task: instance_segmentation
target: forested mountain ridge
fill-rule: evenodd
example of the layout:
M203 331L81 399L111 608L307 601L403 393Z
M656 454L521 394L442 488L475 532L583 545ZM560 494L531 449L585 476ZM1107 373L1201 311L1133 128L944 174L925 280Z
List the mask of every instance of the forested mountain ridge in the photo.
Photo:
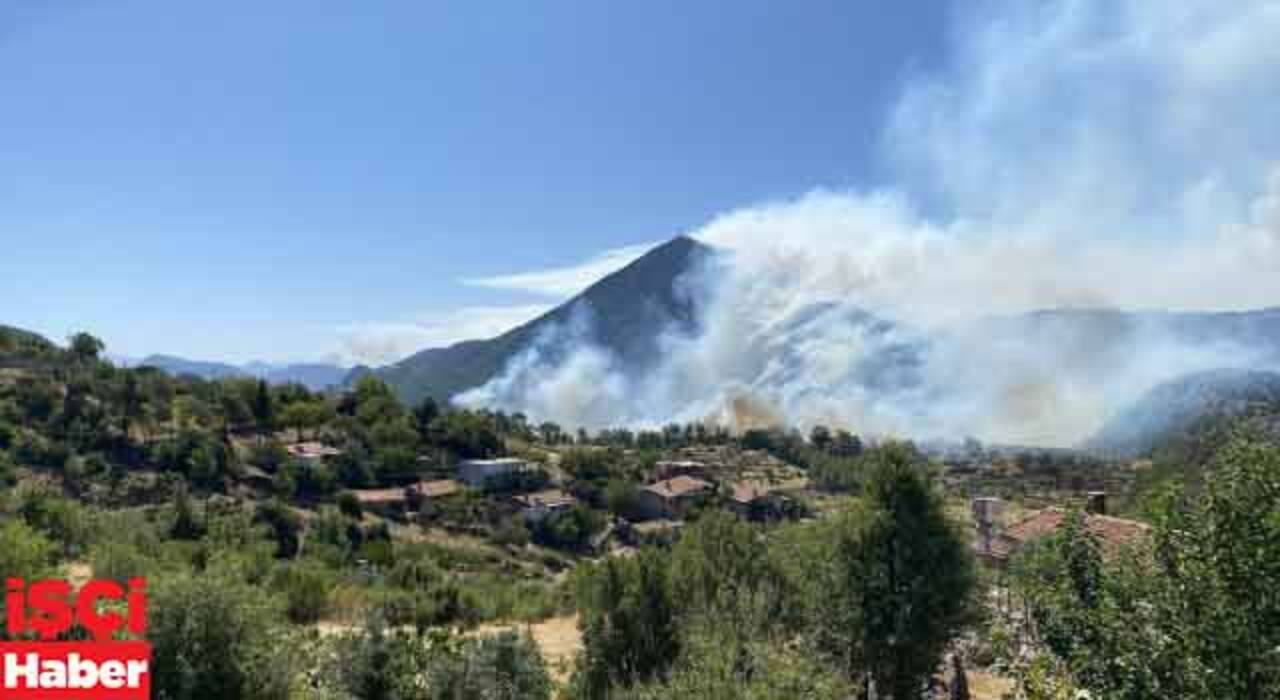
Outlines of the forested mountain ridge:
M510 360L532 345L545 331L575 323L574 314L585 314L591 339L616 356L624 367L640 369L654 361L660 334L672 326L689 331L696 325L697 311L693 296L685 292L680 283L683 276L704 262L712 253L712 248L682 235L657 247L624 268L606 276L570 300L539 317L493 339L465 341L448 347L427 349L374 372L392 386L403 401L413 404L427 396L443 402L460 392L482 385L500 373ZM348 384L365 371L361 369L349 375Z

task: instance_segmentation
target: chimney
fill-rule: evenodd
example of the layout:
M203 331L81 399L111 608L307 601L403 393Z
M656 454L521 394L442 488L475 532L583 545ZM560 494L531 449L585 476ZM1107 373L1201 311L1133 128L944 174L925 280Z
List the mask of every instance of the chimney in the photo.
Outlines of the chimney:
M1005 504L1001 499L992 497L981 497L971 500L971 511L975 521L981 526L991 526L996 525L998 520L1003 514Z
M1107 493L1104 491L1091 491L1087 493L1086 510L1088 513L1096 515L1107 515Z
M999 524L998 520L1004 512L1004 502L997 498L987 497L982 497L971 500L971 511L976 524L977 548L980 553L985 554L991 552L992 539Z

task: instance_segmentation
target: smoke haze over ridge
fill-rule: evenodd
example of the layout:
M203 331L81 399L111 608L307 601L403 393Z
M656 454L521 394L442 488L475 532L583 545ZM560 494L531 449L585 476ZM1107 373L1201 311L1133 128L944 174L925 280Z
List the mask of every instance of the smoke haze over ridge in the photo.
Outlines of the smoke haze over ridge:
M742 427L758 422L825 423L870 433L1070 444L1093 432L1107 416L1158 382L1180 374L1221 366L1260 366L1271 359L1233 343L1188 343L1152 321L1115 329L987 320L1047 308L1225 310L1276 306L1280 297L1280 103L1280 4L1261 0L1236 3L1060 0L1042 3L991 2L957 21L950 68L908 83L884 131L884 159L894 181L855 191L816 190L794 200L764 203L724 213L689 234L724 251L717 261L688 280L703 301L702 328L692 336L671 333L660 368L637 378L591 341L589 316L548 333L541 343L574 348L567 356L531 348L495 380L458 398L461 403L524 411L534 417L590 427L710 419ZM1101 337L1124 340L1103 347Z

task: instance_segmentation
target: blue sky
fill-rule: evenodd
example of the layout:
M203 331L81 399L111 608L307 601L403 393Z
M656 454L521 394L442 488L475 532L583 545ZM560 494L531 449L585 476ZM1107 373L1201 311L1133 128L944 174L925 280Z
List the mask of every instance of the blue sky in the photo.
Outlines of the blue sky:
M137 357L153 352L226 360L388 360L415 348L493 332L564 298L577 284L632 257L642 246L700 226L723 211L825 188L866 188L884 180L883 126L909 77L930 74L946 61L948 8L941 0L895 2L395 2L321 3L300 1L191 3L132 0L74 1L0 0L0 321L60 337L82 328L102 336L114 352Z

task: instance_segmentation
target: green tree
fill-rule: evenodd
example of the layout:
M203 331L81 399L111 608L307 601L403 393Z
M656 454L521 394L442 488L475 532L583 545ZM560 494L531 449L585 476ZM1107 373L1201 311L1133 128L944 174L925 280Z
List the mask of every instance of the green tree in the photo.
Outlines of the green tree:
M277 500L273 500L262 504L257 507L254 518L255 522L263 523L270 529L276 544L276 556L280 558L292 558L297 554L300 546L302 525L301 519L291 508Z
M424 697L424 684L418 682L418 673L430 663L429 647L419 635L390 629L381 611L376 611L368 617L363 630L340 638L334 644L336 652L327 670L330 683L349 697L361 700L409 700Z
M837 527L832 576L826 593L825 636L836 644L850 677L865 683L873 681L880 694L899 700L918 697L929 675L939 666L945 649L968 619L975 575L965 542L957 527L947 519L942 498L909 444L889 444L875 450L866 495L860 508L842 518Z
M303 433L311 424L312 417L307 403L301 402L295 402L285 406L279 413L279 423L284 429L293 429L295 438L301 439Z
M791 700L798 697L813 700L845 700L856 697L849 682L814 656L781 641L764 636L740 637L733 631L708 621L701 621L684 635L687 640L684 651L667 677L610 695L616 700Z
M826 451L831 447L833 439L830 429L822 425L815 425L810 432L809 441L814 448L822 451Z
M1174 486L1157 499L1154 527L1148 540L1135 542L1123 551L1106 552L1076 514L1058 535L1018 556L1014 582L1034 620L1035 637L1050 655L1051 661L1028 669L1023 686L1050 686L1056 677L1064 687L1076 686L1109 698L1134 699L1155 697L1260 699L1280 696L1280 603L1275 594L1280 577L1280 448L1242 432L1233 436L1207 469L1199 499Z
M680 648L674 603L671 595L667 562L659 551L646 549L631 558L612 557L587 569L580 583L579 602L584 649L579 659L573 683L578 694L586 698L607 698L613 687L625 687L655 679L665 672L678 656Z
M187 489L183 486L178 488L175 498L174 513L174 520L168 531L171 537L182 540L195 540L204 536L206 530L204 525L196 515Z
M671 585L675 600L684 615L707 615L719 625L728 625L748 635L753 625L766 625L780 618L788 603L783 578L770 557L766 542L758 529L727 513L711 512L685 530L673 550L671 560Z
M552 684L541 655L534 641L527 634L505 631L454 645L439 645L441 651L432 659L427 671L428 698L432 700L547 700L551 699Z
M144 399L136 374L131 371L126 371L121 385L120 398L120 429L125 438L129 437L131 427L143 417Z
M76 361L81 364L87 364L97 360L105 348L104 342L88 333L80 332L71 336L69 340L69 348Z
M431 442L432 430L432 425L440 414L439 407L434 399L429 396L423 399L413 410L415 428L424 444Z
M270 392L270 388L265 380L259 380L256 386L252 408L253 415L259 436L266 434L273 429L275 415L274 402Z

